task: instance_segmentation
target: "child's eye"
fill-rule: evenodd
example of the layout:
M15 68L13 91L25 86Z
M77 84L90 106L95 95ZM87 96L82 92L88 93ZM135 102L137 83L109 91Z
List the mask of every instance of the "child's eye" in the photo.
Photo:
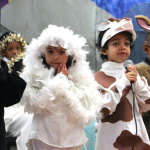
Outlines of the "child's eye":
M11 51L14 49L10 48L7 50Z
M53 50L49 50L51 49L47 50L48 53L52 54L53 52Z
M15 49L19 50L22 48L18 47Z
M116 42L112 44L115 46L118 46L120 44Z
M130 46L130 43L126 42L128 43L125 43L126 46Z
M65 53L65 51L61 51L58 53L63 54Z

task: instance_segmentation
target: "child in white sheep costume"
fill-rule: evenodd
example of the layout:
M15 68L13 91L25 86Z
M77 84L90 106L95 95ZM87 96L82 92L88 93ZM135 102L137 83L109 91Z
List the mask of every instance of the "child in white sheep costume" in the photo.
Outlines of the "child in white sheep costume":
M25 111L34 114L30 131L28 126L24 131L29 131L30 133L28 139L28 149L31 150L50 150L58 150L62 149L69 150L81 150L81 146L87 141L83 128L83 122L87 123L91 121L98 113L100 109L101 103L99 92L97 90L97 84L94 79L93 74L89 67L89 63L85 61L87 52L82 49L83 46L85 46L86 40L82 37L73 34L73 31L63 27L58 27L54 25L49 25L47 29L44 30L38 39L33 39L31 43L27 49L27 53L24 62L25 68L21 76L27 83L27 87L24 93L23 98L21 102L25 107ZM52 55L56 56L58 60L54 60ZM60 61L65 59L66 64Z

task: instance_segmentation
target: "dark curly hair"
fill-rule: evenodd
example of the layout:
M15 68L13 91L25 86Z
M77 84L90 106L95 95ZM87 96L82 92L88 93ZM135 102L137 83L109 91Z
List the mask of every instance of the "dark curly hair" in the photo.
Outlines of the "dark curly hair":
M103 47L101 47L101 45L102 39L105 33L108 29L107 30L99 32L98 39L98 43L97 41L96 46L98 49L99 50L102 48L103 48L103 51L106 51L108 48L108 44L109 40L107 41L106 42ZM126 34L129 38L129 40L131 44L130 45L130 49L132 50L135 44L133 43L132 34L131 33L127 31L124 31L119 33L123 33ZM103 55L101 52L100 56L102 59L103 60L108 60L108 59L107 55Z
M2 41L5 37L11 33L15 33L13 32L8 31L4 33L0 36L0 41Z

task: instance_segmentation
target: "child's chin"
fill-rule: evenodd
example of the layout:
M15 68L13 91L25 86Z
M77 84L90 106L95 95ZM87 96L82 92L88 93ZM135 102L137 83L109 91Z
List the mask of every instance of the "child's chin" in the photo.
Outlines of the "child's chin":
M55 70L57 70L58 66L50 66Z

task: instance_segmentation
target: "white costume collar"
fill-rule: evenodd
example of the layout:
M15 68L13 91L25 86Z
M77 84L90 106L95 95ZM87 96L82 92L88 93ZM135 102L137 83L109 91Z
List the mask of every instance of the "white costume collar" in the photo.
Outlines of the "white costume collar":
M5 57L3 57L2 60L6 62L7 62L9 61L10 60Z
M125 72L125 67L124 69L123 63L118 63L109 61L102 64L102 69L100 71L106 72L104 73L110 76L112 76L116 78L120 78Z

